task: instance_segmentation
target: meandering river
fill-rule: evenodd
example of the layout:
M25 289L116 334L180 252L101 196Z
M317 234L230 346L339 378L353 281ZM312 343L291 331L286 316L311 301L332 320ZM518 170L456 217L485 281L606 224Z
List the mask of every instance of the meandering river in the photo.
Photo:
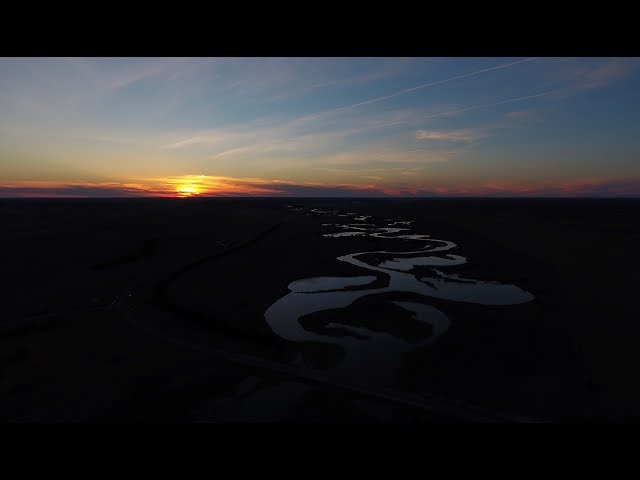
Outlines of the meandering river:
M354 223L323 223L323 227L333 229L337 232L324 234L328 241L343 241L340 237L365 236L386 239L393 245L393 240L414 241L422 246L410 251L379 250L352 253L337 257L338 261L346 262L362 269L367 275L351 277L316 277L300 279L289 284L290 293L277 300L264 312L265 320L278 336L293 342L315 341L339 345L345 352L345 359L332 370L337 377L344 377L364 383L386 385L392 381L393 374L406 353L411 349L433 343L447 332L451 322L444 313L428 304L430 298L487 305L513 305L531 301L535 296L517 286L491 281L474 280L443 272L447 267L463 265L468 259L457 254L446 253L459 247L451 241L431 238L427 233L411 233L411 220L386 219L381 222L372 221L372 217L350 212L339 214L335 211L312 209L309 215L351 217ZM327 325L338 327L347 334L340 336L333 336L308 330L299 322L305 316L316 312L347 308L360 298L385 293L413 293L423 298L421 302L389 300L393 305L408 312L414 320L428 324L432 333L418 342L411 342L388 333L353 325ZM385 287L366 288L379 279L386 279ZM428 267L428 274L416 272L425 270L419 267Z

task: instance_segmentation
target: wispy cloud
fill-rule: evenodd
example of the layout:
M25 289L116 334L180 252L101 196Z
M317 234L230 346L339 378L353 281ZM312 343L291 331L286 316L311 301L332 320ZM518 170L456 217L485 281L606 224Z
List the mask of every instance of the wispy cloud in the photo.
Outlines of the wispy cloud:
M60 182L26 181L7 182L0 184L0 197L109 197L141 197L145 196L178 197L185 193L203 196L400 196L511 196L608 197L617 196L640 197L640 180L634 179L584 177L562 180L550 180L526 183L514 181L492 180L470 185L439 185L433 182L414 181L421 173L417 168L402 172L407 181L390 182L386 176L368 175L362 177L374 183L355 183L297 182L281 180L240 177L190 175L133 179L129 182Z
M4 128L0 127L0 132L15 135L23 135L37 137L41 138L45 137L75 140L83 140L95 142L102 142L119 144L138 145L143 146L145 145L150 146L154 145L153 140L141 138L141 136L129 136L129 137L95 134L88 132L84 134L65 131L58 132L54 131L39 130L27 128Z
M320 114L300 117L280 123L257 123L206 131L163 146L167 149L183 148L206 143L217 144L218 149L206 157L212 160L231 160L239 158L252 161L265 155L280 153L278 164L285 167L291 161L298 164L298 156L302 153L311 166L322 164L329 166L340 164L352 165L372 162L380 164L422 164L447 161L459 154L461 150L409 150L405 148L392 147L386 142L344 145L340 151L319 153L329 145L335 148L344 140L354 135L390 128L423 124L426 120L450 116L468 111L501 105L521 102L549 95L554 91L540 93L501 100L496 102L429 113L419 110L394 110L378 114L347 117L341 123L334 119L328 122L326 116ZM418 130L414 138L424 141L445 141L468 144L488 136L492 126L472 129L436 130Z
M340 78L311 84L311 88L321 88L341 86L349 86L360 85L384 79L398 74L405 70L409 65L407 59L397 58L393 58L385 61L382 65L378 65L375 70L360 74L347 76Z
M21 197L57 197L80 198L89 197L93 198L100 197L112 198L117 197L140 197L158 195L162 193L155 190L149 186L139 183L99 182L58 182L36 181L18 181L14 182L0 184L0 197L20 198Z
M359 134L365 134L396 127L417 125L423 121L424 115L418 110L399 109L379 114L357 116L326 122L321 118L308 122L286 121L279 124L256 122L226 126L218 129L191 132L162 145L161 149L185 149L199 145L212 145L211 151L206 158L212 159L231 158L235 155L260 154L279 152L301 152L308 155L329 146L339 146L340 142Z
M532 99L551 95L560 91L560 89L556 89L530 95L507 99L495 102L484 104L467 107L464 107L452 110L436 113L425 118L432 118L449 116L474 110L488 108L501 105L520 102Z
M638 70L640 66L640 59L635 58L549 58L544 61L543 67L539 73L540 77L539 81L548 86L554 86L558 93L558 98L568 98L578 94L608 87L629 76Z
M372 98L364 101L335 108L304 115L289 121L289 125L309 123L324 117L331 116L340 113L344 113L355 108L376 103L421 89L464 78L476 76L487 72L510 67L519 64L536 60L536 56L512 62L502 64L484 69L474 71L419 85L401 90L388 95ZM534 98L534 96L510 100L503 102L504 103L523 100L527 98ZM482 105L484 106L471 107L470 109L481 108L491 105ZM536 95L539 96L546 95L547 93Z
M579 178L564 180L550 180L525 183L516 181L494 180L463 186L456 185L452 186L437 185L427 186L414 185L403 187L394 187L387 191L394 195L437 196L478 196L501 197L616 197L620 196L631 197L640 197L640 180L633 179L608 178Z
M188 138L171 143L163 145L159 148L164 149L176 149L192 145L201 144L205 143L208 144L214 144L220 142L222 139L219 137L203 137L198 136L194 137Z
M318 90L326 89L330 90L337 89L351 88L355 86L362 86L390 78L404 73L414 67L411 63L415 63L415 59L405 59L401 58L379 59L371 66L371 59L364 58L360 59L345 59L315 59L313 63L305 63L297 73L302 76L303 80L299 86L290 86L273 95L266 98L265 102L272 102L302 97L308 94L317 95ZM367 71L360 73L363 67ZM307 78L311 79L311 83L307 83ZM422 58L420 63L426 63ZM359 73L353 73L354 68Z
M334 168L338 165L343 167L348 166L355 167L368 165L370 170L370 166L397 167L404 165L411 166L445 162L449 160L460 153L461 149L435 149L429 150L425 149L409 150L387 147L361 147L329 155L324 155L307 159L308 164L312 165L317 162L330 168Z
M504 114L504 117L509 120L522 121L524 122L541 118L543 114L547 113L551 110L550 108L536 107L528 108L517 110L510 111Z
M486 164L508 175L548 168L555 149L576 148L564 155L577 165L583 152L590 172L608 174L607 154L616 155L615 165L631 177L638 172L633 163L633 126L638 116L638 97L629 78L637 78L640 60L624 58L546 59L213 59L70 59L0 59L0 161L7 165L4 178L122 180L111 182L5 186L13 192L42 192L51 187L63 196L90 191L98 194L173 195L176 184L133 178L146 175L178 175L190 171L212 174L206 186L217 193L276 194L285 191L337 188L354 190L360 182L364 188L398 192L452 194L450 184L436 184L439 178L455 184L456 176L468 179ZM630 187L609 179L603 185L596 177L564 184L534 185L496 182L455 187L458 195L473 192L533 194L544 191L585 192L600 190L626 192ZM560 146L563 125L570 125L565 138L580 134L582 141ZM542 159L528 164L512 152L520 145L528 156ZM606 118L607 122L578 121L586 111L586 106L596 120ZM504 140L517 127L518 143ZM533 133L525 128L544 115ZM268 105L270 98L283 100L277 105ZM262 180L248 177L276 177L280 180ZM477 147L477 156L463 155ZM477 141L491 136L491 142Z
M84 182L15 182L0 184L0 197L18 198L23 197L111 198L120 197L182 197L187 192L191 195L220 197L231 196L377 196L386 194L384 188L368 184L329 184L317 182L296 182L255 178L195 175L137 179L135 183L102 182L98 183Z
M639 59L609 59L603 63L583 72L579 79L579 89L593 89L606 86L628 75L640 65Z
M215 159L219 159L225 157L229 157L234 155L245 154L255 152L259 152L261 149L260 145L248 145L244 146L226 149L222 151L212 155L208 158ZM271 148L272 150L277 148L273 144L262 147L265 149Z
M419 140L441 140L455 142L471 142L486 137L487 133L480 130L466 129L460 129L456 130L442 131L430 130L432 131L424 130L418 130L415 137Z
M355 107L367 105L375 103L409 93L414 91L464 78L476 76L488 72L513 66L519 64L532 61L537 58L532 57L484 69L478 70L436 81L426 83L398 91L389 95L378 97L351 105L350 107Z

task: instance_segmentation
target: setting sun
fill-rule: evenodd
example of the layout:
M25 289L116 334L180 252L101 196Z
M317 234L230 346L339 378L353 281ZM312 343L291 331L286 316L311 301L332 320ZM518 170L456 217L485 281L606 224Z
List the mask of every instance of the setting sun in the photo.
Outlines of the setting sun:
M182 185L178 186L177 191L178 196L183 197L189 197L198 195L200 192L199 190L196 186L188 184L190 185Z

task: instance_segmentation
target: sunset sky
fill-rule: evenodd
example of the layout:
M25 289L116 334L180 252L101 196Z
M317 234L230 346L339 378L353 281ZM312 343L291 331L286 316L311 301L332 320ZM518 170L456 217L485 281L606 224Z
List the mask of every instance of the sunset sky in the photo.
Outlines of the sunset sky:
M228 195L328 196L463 196L640 196L640 59L636 58L515 58L0 58L0 196L86 196L90 197Z

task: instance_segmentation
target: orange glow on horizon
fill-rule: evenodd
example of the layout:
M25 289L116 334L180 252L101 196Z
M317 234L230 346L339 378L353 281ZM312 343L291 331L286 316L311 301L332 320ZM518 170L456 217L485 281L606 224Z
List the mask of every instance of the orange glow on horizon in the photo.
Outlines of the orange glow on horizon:
M199 188L191 184L185 184L183 185L179 185L176 189L178 197L184 198L185 197L191 197L199 195L201 193Z
M612 177L603 178L585 177L555 181L521 182L504 180L495 180L469 185L422 185L418 183L336 184L309 182L293 182L285 180L201 175L175 176L143 178L128 178L121 182L114 181L100 182L72 181L68 182L44 181L22 181L0 182L0 197L59 197L63 198L104 197L163 197L184 198L209 196L213 197L238 196L297 196L300 191L311 188L314 194L322 194L323 190L330 192L340 189L347 194L361 192L384 196L412 196L416 195L459 196L502 196L506 195L525 196L587 196L595 194L638 195L639 184L631 180Z

